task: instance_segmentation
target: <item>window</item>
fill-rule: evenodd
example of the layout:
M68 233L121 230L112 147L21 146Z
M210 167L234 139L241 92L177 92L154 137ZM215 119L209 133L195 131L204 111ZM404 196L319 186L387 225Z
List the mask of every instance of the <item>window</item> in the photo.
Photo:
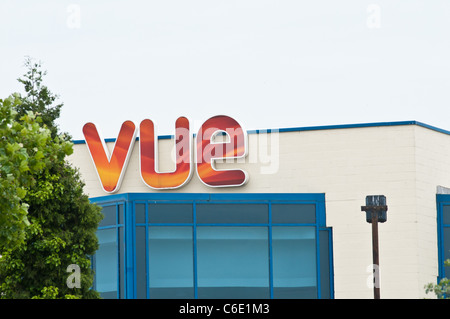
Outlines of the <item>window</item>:
M317 295L317 287L316 240L316 233L314 227L310 227L292 226L293 227L274 226L272 230L273 268L274 298L292 299L293 298L311 298Z
M438 222L438 239L439 261L439 281L443 278L450 278L450 267L445 267L444 262L450 258L450 195L439 194L437 197L437 202L438 212L437 216Z
M325 226L324 194L168 194L152 193L148 194L124 194L101 197L93 200L104 207L105 218L98 232L100 247L95 258L96 286L103 296L117 298L217 299L314 298L333 298L331 239L331 229ZM107 199L126 203L114 205L102 202ZM116 223L110 213L115 207ZM121 213L119 207L127 208Z
M124 298L124 276L123 272L124 268L124 204L104 205L102 211L104 218L100 223L97 233L99 247L93 259L95 272L95 280L94 287L100 294L102 298L109 299Z
M266 298L270 298L269 277L269 256L268 233L267 227L223 226L205 226L197 228L197 264L198 298L207 299L213 299Z

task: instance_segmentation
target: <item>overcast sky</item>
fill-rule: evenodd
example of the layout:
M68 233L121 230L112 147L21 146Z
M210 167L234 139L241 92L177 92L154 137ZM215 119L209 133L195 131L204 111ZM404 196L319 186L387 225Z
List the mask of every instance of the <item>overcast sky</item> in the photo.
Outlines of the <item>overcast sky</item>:
M65 103L59 123L62 130L71 133L74 139L83 139L82 126L87 122L94 122L105 137L116 137L122 121L131 120L138 125L145 117L156 121L159 134L173 134L174 121L180 116L188 116L196 129L210 116L221 114L230 115L240 122L245 129L256 129L388 121L415 120L450 130L450 0L395 1L333 0L220 0L100 1L0 0L0 99L15 91L24 92L16 79L26 72L23 66L25 55L40 60L48 74L44 83Z

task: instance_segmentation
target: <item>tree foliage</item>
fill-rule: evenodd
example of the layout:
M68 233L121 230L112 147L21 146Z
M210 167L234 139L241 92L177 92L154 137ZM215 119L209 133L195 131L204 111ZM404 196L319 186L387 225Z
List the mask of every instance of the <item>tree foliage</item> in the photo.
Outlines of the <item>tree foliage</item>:
M36 113L41 117L42 121L51 132L53 138L58 134L58 127L54 120L59 118L63 103L56 103L58 96L52 93L47 86L43 85L43 77L48 73L42 70L41 63L33 61L29 56L25 60L25 66L27 71L18 81L23 84L26 95L22 99L22 103L15 108L19 117L24 115L31 111L31 112Z
M71 153L71 147L68 142L59 141L55 143L52 140L50 131L41 125L41 119L30 112L20 117L15 110L22 104L19 94L14 94L4 100L0 100L0 213L0 252L22 243L24 239L24 229L30 224L27 217L28 205L24 199L27 194L27 190L35 186L36 182L35 175L44 171L51 163L63 160L65 155Z
M7 243L0 248L0 298L99 298L98 293L91 289L93 280L90 258L98 248L96 230L102 217L99 207L89 202L88 196L83 193L83 183L78 171L64 159L74 151L67 135L58 133L58 129L54 121L58 117L62 103L54 107L55 97L42 83L42 72L39 65L27 60L28 71L21 81L25 86L26 95L22 97L16 94L0 102L0 131L3 137L0 142L0 243ZM80 268L80 288L68 288L67 279L71 273L67 272L67 267L74 264Z
M440 299L450 299L450 279L446 278L442 278L437 284L430 283L425 286L425 291L427 294L430 293L434 293L437 298ZM446 260L443 264L447 267L450 266L450 260Z

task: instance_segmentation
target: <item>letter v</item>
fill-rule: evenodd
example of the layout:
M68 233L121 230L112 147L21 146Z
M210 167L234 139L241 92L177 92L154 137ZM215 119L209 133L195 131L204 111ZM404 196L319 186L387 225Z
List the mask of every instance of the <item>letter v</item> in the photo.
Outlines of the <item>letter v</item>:
M100 137L95 125L92 123L88 123L83 126L83 132L89 152L94 163L94 165L104 191L108 193L114 193L120 188L120 184L124 175L129 157L130 157L136 134L136 127L134 123L130 121L125 121L122 125L115 143L111 157L109 156L109 152L104 142Z

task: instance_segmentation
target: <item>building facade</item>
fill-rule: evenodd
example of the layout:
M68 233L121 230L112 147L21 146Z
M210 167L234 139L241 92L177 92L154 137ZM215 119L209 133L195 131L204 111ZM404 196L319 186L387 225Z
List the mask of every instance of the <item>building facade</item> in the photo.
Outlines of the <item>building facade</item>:
M87 140L76 141L70 160L79 169L86 184L85 191L94 202L102 206L105 217L98 230L100 248L92 260L96 274L95 288L106 298L373 298L372 229L361 210L367 195L386 195L388 208L387 221L379 224L379 274L374 281L380 285L381 298L426 298L424 286L445 276L444 260L450 257L450 198L446 187L450 187L450 133L415 121L403 122L362 124L252 131L244 135L246 153L236 159L214 160L216 171L239 170L246 172L246 182L230 187L213 187L205 183L199 165L192 165L190 177L179 187L157 189L150 187L142 175L142 146L138 132L136 143L130 145L120 178L122 183L113 192L106 192L101 182ZM181 141L177 132L176 136L161 136L156 139L158 172L172 172L177 169L175 140ZM211 136L212 146L230 143L229 133ZM107 139L104 146L112 154L120 146L115 139ZM195 137L189 146L193 153L199 144Z

